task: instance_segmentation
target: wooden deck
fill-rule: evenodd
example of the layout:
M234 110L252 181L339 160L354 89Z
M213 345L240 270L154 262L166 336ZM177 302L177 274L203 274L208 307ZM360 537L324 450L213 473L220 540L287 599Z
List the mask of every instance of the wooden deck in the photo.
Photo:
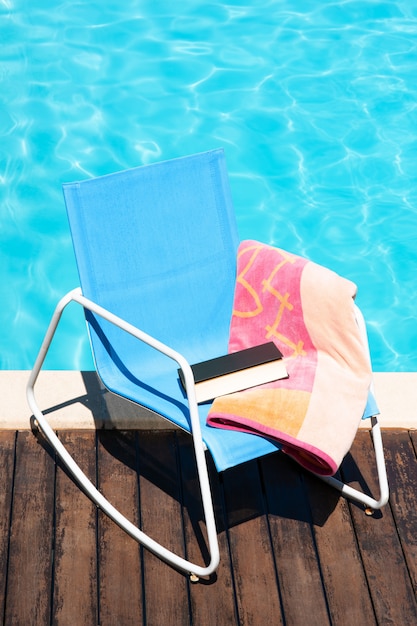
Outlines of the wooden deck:
M276 454L219 475L211 470L221 550L221 563L217 574L211 581L194 584L141 548L95 508L66 475L41 438L28 431L1 431L0 550L1 615L5 625L148 625L164 626L255 625L384 625L404 626L417 623L417 431L383 432L391 490L390 504L372 517L367 517L361 508L348 503L323 483L305 473L282 454ZM205 543L189 438L177 432L148 432L71 431L60 435L87 473L124 513L147 529L172 548L205 560ZM368 489L376 489L369 432L359 432L352 451L343 464L343 477Z

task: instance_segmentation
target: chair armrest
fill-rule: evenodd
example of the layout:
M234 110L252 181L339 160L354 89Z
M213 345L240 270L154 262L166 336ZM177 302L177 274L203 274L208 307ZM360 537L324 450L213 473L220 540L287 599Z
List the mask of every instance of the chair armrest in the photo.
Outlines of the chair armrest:
M187 359L180 353L164 343L133 325L82 295L81 290L78 289L72 292L71 300L80 304L85 308L118 327L129 334L175 361L184 374L185 389L190 410L190 415L192 431L197 430L201 437L200 424L195 389L195 383L193 373L190 365Z
M47 332L31 374L28 386L33 387L41 369L61 316L68 303L75 302L111 323L175 361L182 370L184 374L184 378L186 393L190 411L190 416L192 431L201 437L201 433L197 402L195 391L195 382L191 367L186 358L179 352L138 328L89 299L83 296L80 288L76 288L65 295L59 302L56 308Z

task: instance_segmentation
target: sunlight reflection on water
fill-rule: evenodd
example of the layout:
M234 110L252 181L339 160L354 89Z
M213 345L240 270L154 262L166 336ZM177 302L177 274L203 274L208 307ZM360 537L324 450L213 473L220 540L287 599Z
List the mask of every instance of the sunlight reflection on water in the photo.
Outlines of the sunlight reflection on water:
M385 371L417 370L417 357L410 347L417 344L415 272L416 265L417 189L414 178L417 170L417 84L414 77L417 58L417 10L412 0L383 2L346 0L322 5L308 0L276 2L262 1L246 6L231 0L223 5L185 0L179 8L167 0L153 4L137 1L97 3L40 1L35 4L1 0L2 43L0 54L2 156L0 160L1 234L0 284L2 307L1 369L30 369L56 300L78 282L61 190L61 183L222 146L225 150L241 237L257 238L304 255L349 277L359 285L358 301L368 322L374 369ZM92 365L81 313L66 314L46 366L52 369L90 369Z

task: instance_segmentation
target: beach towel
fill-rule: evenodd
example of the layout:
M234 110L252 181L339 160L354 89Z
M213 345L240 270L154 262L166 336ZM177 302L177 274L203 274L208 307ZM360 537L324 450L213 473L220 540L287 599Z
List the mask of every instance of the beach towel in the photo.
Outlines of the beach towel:
M322 475L334 475L351 446L366 406L371 379L371 369L355 317L354 299L357 291L355 284L332 271L313 262L280 249L254 241L245 241L240 244L237 261L237 275L230 332L229 353L273 340L284 355L289 377L215 399L209 412L207 422L210 426L253 433L281 442L283 451L309 470Z

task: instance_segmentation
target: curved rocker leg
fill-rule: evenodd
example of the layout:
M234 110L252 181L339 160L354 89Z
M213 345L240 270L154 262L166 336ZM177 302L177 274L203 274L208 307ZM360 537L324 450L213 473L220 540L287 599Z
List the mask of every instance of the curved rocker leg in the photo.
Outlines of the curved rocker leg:
M74 301L104 316L110 321L119 325L125 330L175 359L185 371L189 366L182 356L114 316L83 297L78 288L62 298L55 310L27 385L27 399L37 425L56 452L74 479L95 504L134 539L172 566L190 575L192 581L196 582L200 577L207 577L215 571L219 562L219 549L205 455L198 419L198 410L194 392L189 393L191 419L193 428L192 432L204 511L211 559L207 566L198 565L183 558L164 547L134 525L113 506L97 489L87 477L63 445L39 408L34 395L34 387L64 309L70 302ZM194 385L191 377L188 388Z

